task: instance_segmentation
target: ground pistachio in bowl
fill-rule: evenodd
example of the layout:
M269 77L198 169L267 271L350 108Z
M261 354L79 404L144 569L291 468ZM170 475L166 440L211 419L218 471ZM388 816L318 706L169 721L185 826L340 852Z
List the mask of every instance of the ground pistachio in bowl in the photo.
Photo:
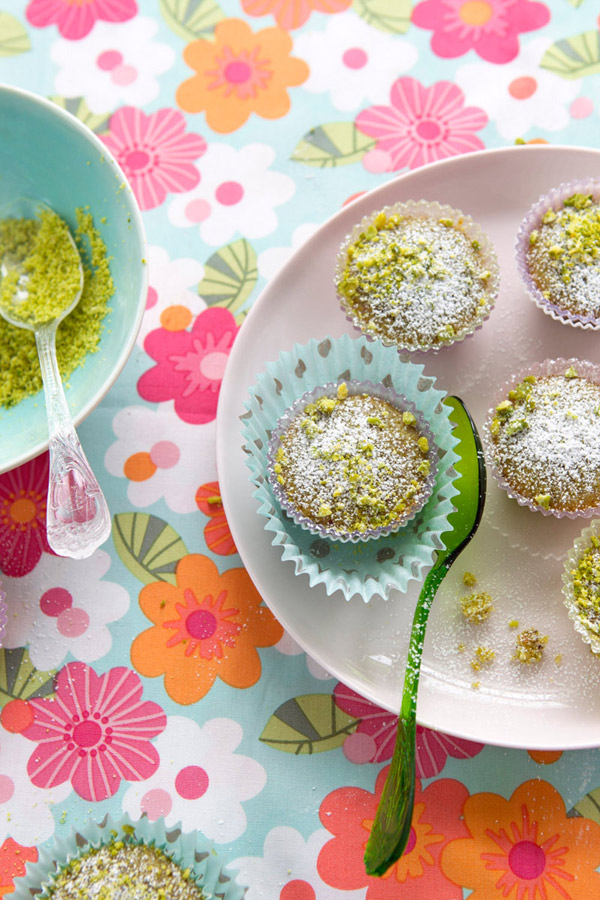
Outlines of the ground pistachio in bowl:
M83 286L83 276L79 254L66 222L55 211L41 206L35 217L8 216L0 219L0 274L0 307L10 316L29 326L42 325L63 315L79 294Z

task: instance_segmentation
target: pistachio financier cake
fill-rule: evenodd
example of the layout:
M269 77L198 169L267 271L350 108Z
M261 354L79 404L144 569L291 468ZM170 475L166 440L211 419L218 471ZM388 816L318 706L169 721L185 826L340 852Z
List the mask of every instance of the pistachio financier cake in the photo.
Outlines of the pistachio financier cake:
M46 887L42 895L53 900L162 900L206 900L206 896L190 875L190 871L183 869L158 847L116 840L96 848L90 848L64 866Z
M580 182L572 182L556 189L547 196L540 198L524 220L517 241L517 263L525 285L535 302L546 312L571 324L586 324L593 327L600 327L600 182L595 183L595 192L575 189L584 185Z
M408 350L436 349L462 339L473 332L490 313L496 298L499 280L496 256L490 241L477 224L460 210L427 201L406 201L376 212L362 220L340 248L336 268L336 287L341 305L351 322L368 336L378 338L385 344Z
M292 518L309 530L337 540L363 540L396 531L422 508L432 492L435 475L437 453L430 430L414 406L391 390L365 382L343 382L324 386L304 395L282 416L271 438L268 462L269 479L279 502Z
M600 371L590 363L577 360L549 360L514 381L504 398L490 411L486 425L487 438L495 474L501 486L521 503L541 512L558 516L590 516L600 505Z

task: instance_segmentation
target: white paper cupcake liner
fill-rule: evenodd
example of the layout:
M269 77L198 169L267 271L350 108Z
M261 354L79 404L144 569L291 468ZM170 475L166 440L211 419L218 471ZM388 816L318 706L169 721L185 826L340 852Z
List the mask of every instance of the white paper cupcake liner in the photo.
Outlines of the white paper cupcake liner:
M152 822L145 817L133 821L126 815L117 818L107 815L101 823L89 822L83 827L71 829L69 834L56 838L52 847L42 846L38 848L38 862L27 863L25 875L15 880L14 900L30 900L34 895L41 899L52 896L50 890L54 877L73 860L78 858L90 848L96 848L116 840L158 847L184 870L189 869L195 882L202 892L205 900L242 900L246 888L234 882L235 871L225 871L226 864L215 851L213 845L196 831L183 832L179 826L167 828L162 818Z
M500 272L496 252L490 239L479 224L462 211L434 201L418 200L408 200L375 210L357 223L341 244L336 260L334 282L338 299L348 321L369 340L377 340L385 346L395 347L397 350L437 352L443 348L462 341L476 332L484 323L491 313L498 295L500 280ZM346 298L336 289L346 267L348 247L361 235L381 212L388 216L395 214L406 217L439 219L444 218L461 221L461 230L473 241L478 241L485 265L490 273L486 288L487 304L481 308L481 312L452 337L442 343L433 345L429 340L415 342L395 340L385 335L370 333L361 317L348 307Z
M332 382L304 393L279 419L269 441L267 455L267 473L272 491L279 504L294 521L312 533L331 540L356 542L371 540L388 535L405 526L424 506L431 496L437 473L437 457L438 451L432 431L415 404L389 387L367 381L345 381L349 394L365 393L379 397L403 411L411 412L417 420L417 430L428 440L429 450L426 456L430 463L430 472L424 484L421 502L402 518L390 524L361 532L353 532L341 533L333 527L327 527L301 514L291 501L287 493L278 482L273 467L275 463L275 455L280 443L281 437L292 421L308 404L326 396L335 396L339 382Z
M576 569L581 558L590 547L592 537L600 538L600 520L596 519L587 527L581 533L566 556L562 578L563 599L570 618L576 631L591 648L594 653L600 654L600 623L591 622L577 603L573 579L572 570Z
M578 374L600 385L600 367L590 362L574 358L558 359L548 359L538 363L533 363L509 379L499 391L487 413L481 436L487 465L499 485L511 498L516 500L519 504L543 515L571 519L592 517L600 514L600 505L577 510L547 509L517 491L509 482L498 468L496 462L495 446L491 434L491 422L497 414L496 408L499 403L508 398L508 393L528 375L539 377L551 375L563 374L572 366Z
M454 449L459 440L453 435L449 408L442 403L447 394L434 386L435 378L425 374L422 365L401 361L396 349L345 335L338 339L311 340L307 345L297 345L268 364L251 389L242 420L242 436L260 513L265 519L265 529L272 534L272 543L281 549L282 559L294 565L296 574L308 575L310 587L321 583L329 596L339 589L348 600L357 594L366 602L376 595L387 599L393 590L406 591L409 581L421 578L442 546L441 535L451 529L447 518L454 508L452 501L457 492L453 481L458 477L453 464L459 459ZM429 426L439 451L437 475L432 496L422 510L401 530L388 536L361 543L331 541L310 533L288 517L278 503L267 478L267 448L272 430L283 413L305 392L327 383L353 380L380 383L393 389L413 403Z
M539 198L532 206L523 219L518 231L515 243L515 258L520 277L530 299L545 313L557 321L586 330L600 330L600 315L585 315L563 309L560 305L545 298L531 276L527 263L527 254L530 233L540 227L544 213L551 209L557 211L563 208L564 200L576 193L591 194L595 201L600 201L600 179L589 177L560 184Z

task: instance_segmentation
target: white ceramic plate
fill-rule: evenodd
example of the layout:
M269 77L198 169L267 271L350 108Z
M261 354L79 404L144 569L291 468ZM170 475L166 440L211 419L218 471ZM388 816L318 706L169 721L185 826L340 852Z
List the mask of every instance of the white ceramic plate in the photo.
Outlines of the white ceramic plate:
M552 357L578 357L600 363L600 336L553 321L529 300L521 287L513 257L514 238L522 217L539 195L558 183L600 172L600 151L584 148L525 146L473 153L434 164L402 176L357 199L325 223L313 237L298 250L258 298L235 343L221 390L217 424L217 461L224 504L239 553L261 595L292 637L334 676L381 707L396 711L399 707L410 624L419 585L415 581L408 593L364 603L357 596L348 602L339 592L328 598L322 588L310 589L307 576L295 576L293 563L284 562L262 525L242 450L239 419L247 392L266 362L299 341L354 332L337 305L333 284L334 261L337 248L354 223L372 210L405 198L436 200L462 209L479 222L495 244L501 267L501 294L491 317L474 336L437 354L413 354L444 390L464 398L479 428L498 386L528 362ZM448 575L436 598L427 631L418 706L418 722L455 735L497 745L544 749L568 749L600 745L600 663L573 631L561 598L562 559L588 520L571 521L538 515L510 500L490 476L486 507L480 530ZM457 603L463 594L462 575L467 569L477 576L480 588L493 595L495 610L484 626L467 625ZM511 660L516 632L508 626L511 619L549 635L544 662L527 668ZM497 656L490 668L476 674L469 665L478 645L493 647Z

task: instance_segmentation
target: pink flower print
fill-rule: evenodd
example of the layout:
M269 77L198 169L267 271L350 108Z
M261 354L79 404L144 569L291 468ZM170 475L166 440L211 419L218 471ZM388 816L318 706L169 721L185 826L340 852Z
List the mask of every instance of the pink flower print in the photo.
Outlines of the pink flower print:
M28 701L34 713L33 723L23 732L24 736L39 744L29 759L27 770L33 784L39 787L50 788L70 780L76 794L89 801L101 801L113 796L119 788L121 779L129 781L142 781L153 775L159 764L159 755L150 740L160 734L166 726L166 715L155 702L141 700L143 688L139 675L124 667L117 667L100 676L90 667L77 661L66 665L58 675L54 700L36 699Z
M397 716L375 705L341 683L337 683L334 692L336 705L345 712L360 721L356 731L347 737L343 745L344 755L352 762L360 764L369 762L378 763L392 758L397 727ZM479 754L485 745L436 732L418 725L416 739L416 773L419 778L430 778L438 774L444 767L448 756L459 759L471 758Z
M61 35L66 39L77 40L85 37L91 30L97 20L102 20L110 22L123 22L135 16L137 12L137 3L133 0L74 0L31 0L26 10L26 16L29 23L35 27L41 28L51 25L56 24Z
M483 148L483 142L473 133L487 125L487 115L481 108L464 106L464 94L457 85L442 80L428 88L410 76L395 80L390 93L390 106L373 106L359 113L356 120L358 130L377 139L376 147L365 155L363 163L369 171L396 171L406 166L412 169L434 161Z
M411 20L420 27L433 31L431 46L434 53L442 58L455 58L463 55L472 49L484 60L500 64L511 62L519 53L518 34L542 28L549 21L550 12L545 4L528 0L426 0L415 6Z
M0 569L6 576L21 577L32 571L38 563L43 552L53 553L47 542L46 529L46 501L48 485L48 453L45 453L20 467L0 476Z
M233 316L228 310L220 307L210 307L197 316L191 330L168 331L162 328L150 332L144 343L145 350L158 364L142 375L137 386L140 397L151 402L175 400L175 412L182 420L191 424L204 424L216 418L217 401L226 363L238 329Z
M191 190L200 181L200 174L192 161L203 155L206 149L206 142L199 134L185 133L186 121L181 112L166 107L146 116L142 110L128 106L120 109L110 118L110 132L100 137L112 153L125 173L141 209L146 210L152 209L163 203L168 193L177 193Z

